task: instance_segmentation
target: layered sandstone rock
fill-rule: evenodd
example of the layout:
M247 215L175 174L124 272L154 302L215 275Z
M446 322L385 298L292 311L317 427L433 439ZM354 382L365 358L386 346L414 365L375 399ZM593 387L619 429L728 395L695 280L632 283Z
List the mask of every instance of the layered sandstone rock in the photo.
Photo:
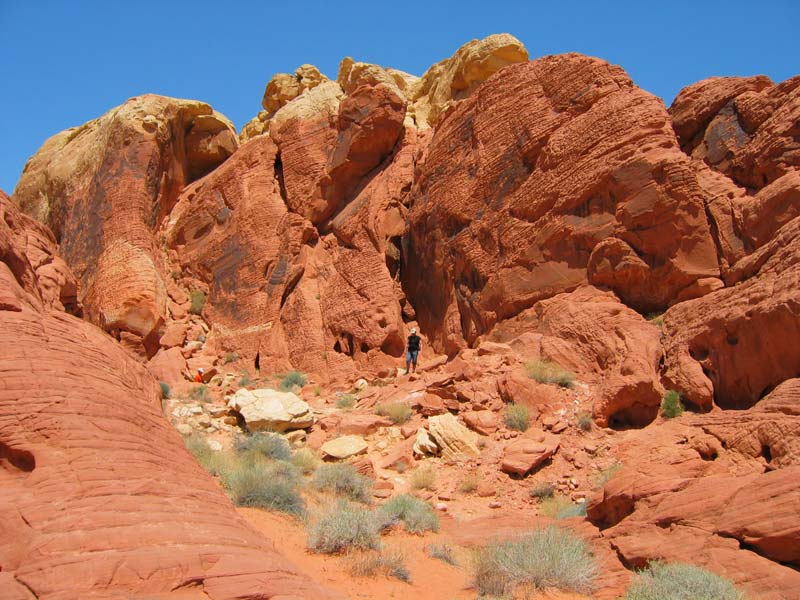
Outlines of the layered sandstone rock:
M51 227L60 245L60 253L80 280L80 296L90 320L118 337L125 333L144 355L151 356L158 350L158 338L166 317L167 289L163 256L152 233L172 208L182 187L224 161L238 146L234 131L229 121L201 102L146 95L132 99L97 119L54 136L29 161L15 191L14 199L24 211Z
M0 295L16 299L16 304L0 303L0 344L16 351L0 353L0 559L0 596L44 599L139 596L170 598L176 590L191 588L209 599L328 597L277 553L273 544L252 530L237 514L218 486L185 450L182 441L161 413L159 388L155 380L112 339L92 325L58 310L59 297L49 285L40 290L36 269L57 257L43 254L38 241L49 239L44 228L19 212L1 195L2 216L0 272L12 275L3 279Z
M409 266L404 279L422 325L439 348L451 354L504 320L556 293L572 290L587 281L614 289L623 302L640 310L659 310L701 279L719 277L717 254L705 214L703 194L690 163L677 145L668 115L660 101L635 87L622 69L593 58L570 54L509 66L489 79L439 124L412 191L413 202L407 246Z
M315 421L309 405L292 392L281 392L271 389L262 389L248 390L243 388L238 390L228 402L228 406L239 413L245 421L249 430L254 431L271 431L282 432L299 429L303 429L312 425Z

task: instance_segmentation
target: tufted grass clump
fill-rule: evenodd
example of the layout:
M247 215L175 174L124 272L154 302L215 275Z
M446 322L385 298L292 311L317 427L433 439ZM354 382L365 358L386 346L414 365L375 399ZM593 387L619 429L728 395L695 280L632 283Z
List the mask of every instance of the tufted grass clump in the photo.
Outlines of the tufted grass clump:
M661 403L661 412L664 417L669 419L677 417L684 412L684 409L681 400L681 394L674 390L668 390L664 396Z
M314 552L329 554L340 554L354 549L367 550L380 548L379 522L371 511L348 502L344 500L340 500L324 514L310 524L308 530L308 548Z
M296 467L290 463L277 461L267 463L250 461L240 458L236 468L222 476L223 483L237 506L253 507L300 516L306 514L305 503L297 490L301 477Z
M711 572L696 566L681 563L667 564L657 561L649 564L647 568L639 572L636 580L629 588L624 598L626 600L741 600L745 597L736 588L732 582Z
M481 479L480 474L474 471L466 474L460 481L458 487L458 491L465 494L471 493L478 489Z
M208 444L203 438L193 435L188 437L184 438L184 444L186 448L199 464L210 473L218 476L225 466L225 456L221 453L216 452L211 449Z
M478 551L474 566L474 582L480 594L500 597L512 593L516 585L526 585L538 590L549 588L586 593L591 591L593 582L598 573L598 568L587 543L568 531L551 526L508 541L493 543Z
M529 377L541 383L550 384L555 384L561 387L568 388L572 388L576 377L574 373L553 362L540 360L526 362L525 367L526 372Z
M556 495L551 495L540 500L540 511L543 515L553 519L563 519L576 516L586 516L586 502L574 503L566 496Z
M294 370L287 373L282 377L279 389L284 392L291 391L296 386L302 387L308 382L307 376L299 371Z
M436 486L436 473L435 468L429 465L425 465L415 470L411 477L410 482L412 489L418 490L423 489L433 491Z
M208 386L204 384L200 384L192 388L189 395L191 399L201 403L207 403L210 397Z
M276 460L287 461L292 458L292 452L288 441L282 436L278 434L257 432L249 435L236 437L234 446L237 453L241 455L248 454L259 454L269 459Z
M375 409L375 414L389 418L394 424L398 425L406 422L411 418L412 412L411 408L407 405L403 403L381 403Z
M229 352L224 355L224 359L223 360L224 364L228 364L236 361L239 360L239 356L237 352L233 351L235 352Z
M505 409L504 420L507 427L510 429L522 432L526 431L530 425L530 416L528 408L522 405L510 404Z
M439 531L439 519L431 505L424 501L409 494L403 494L394 497L376 511L377 520L383 530L401 522L406 531L416 534L421 534L427 531Z
M199 290L193 290L190 294L190 303L189 313L196 315L200 315L204 306L206 302L206 295L203 291Z
M311 449L307 448L302 448L296 451L295 451L291 458L291 462L305 475L308 475L314 472L317 468L319 464L319 459Z
M587 432L591 431L593 423L592 414L585 412L577 414L576 421L577 426L580 431Z
M169 399L171 394L171 387L167 383L163 381L159 381L159 385L162 399Z
M407 583L411 581L410 571L405 564L405 558L402 552L395 550L393 551L373 551L356 554L351 560L350 569L351 574L358 576L365 576L369 577L377 575L384 575L388 577L393 577Z
M425 551L428 556L442 561L453 566L458 566L458 562L453 551L452 547L445 543L434 543L425 547Z
M531 498L535 498L541 501L548 498L552 498L554 495L555 489L553 485L549 483L540 483L535 485L530 489L529 494Z
M354 408L356 404L357 400L356 396L348 393L349 394L343 394L338 397L336 403L337 408L342 409L348 410Z
M602 470L596 475L593 482L596 489L604 487L622 467L622 463L617 462Z
M352 465L343 463L332 463L319 466L313 476L312 483L317 490L328 492L345 497L353 501L369 503L372 486L372 480L360 474Z

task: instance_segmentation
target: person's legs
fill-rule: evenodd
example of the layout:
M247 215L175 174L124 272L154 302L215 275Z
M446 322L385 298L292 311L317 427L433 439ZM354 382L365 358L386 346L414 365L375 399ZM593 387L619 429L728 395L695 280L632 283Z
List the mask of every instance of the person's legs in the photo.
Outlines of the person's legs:
M418 351L417 351L409 353L411 354L411 355L413 371L411 371L415 373L417 368Z
M410 373L411 364L412 360L412 356L411 352L407 352L406 355L406 374Z

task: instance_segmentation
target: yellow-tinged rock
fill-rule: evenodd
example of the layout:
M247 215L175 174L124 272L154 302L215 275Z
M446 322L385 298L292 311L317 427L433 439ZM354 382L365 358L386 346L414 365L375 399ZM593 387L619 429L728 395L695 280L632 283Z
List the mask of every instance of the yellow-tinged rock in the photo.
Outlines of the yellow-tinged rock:
M285 105L306 91L312 89L325 82L330 80L312 65L304 64L299 67L294 74L281 73L274 75L267 85L262 100L262 105L269 115L273 114Z
M349 94L362 85L375 85L382 84L387 86L403 99L407 99L407 93L419 78L404 72L393 69L386 69L378 65L354 61L351 57L346 57L341 61L337 80L345 94Z
M334 118L338 113L339 105L343 95L342 89L337 82L328 80L324 82L291 101L276 112L270 120L269 128L272 133L283 124L293 119L305 119L312 120L323 117Z

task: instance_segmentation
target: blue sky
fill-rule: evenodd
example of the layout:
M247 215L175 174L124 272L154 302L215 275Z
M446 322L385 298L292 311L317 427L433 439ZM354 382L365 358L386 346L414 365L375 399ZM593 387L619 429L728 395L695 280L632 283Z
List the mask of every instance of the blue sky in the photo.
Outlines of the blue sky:
M204 100L232 119L238 128L258 112L265 84L275 72L292 72L300 63L313 63L333 79L343 56L394 67L419 75L430 65L450 55L464 42L498 32L510 32L524 42L532 57L576 50L623 66L638 85L670 102L682 87L709 76L766 74L777 82L800 73L800 50L796 44L800 1L674 0L668 2L581 0L565 2L464 0L449 2L309 1L259 2L103 1L72 1L0 0L0 38L3 42L0 76L4 88L0 95L0 189L11 193L26 161L50 135L92 119L129 98L147 92Z

